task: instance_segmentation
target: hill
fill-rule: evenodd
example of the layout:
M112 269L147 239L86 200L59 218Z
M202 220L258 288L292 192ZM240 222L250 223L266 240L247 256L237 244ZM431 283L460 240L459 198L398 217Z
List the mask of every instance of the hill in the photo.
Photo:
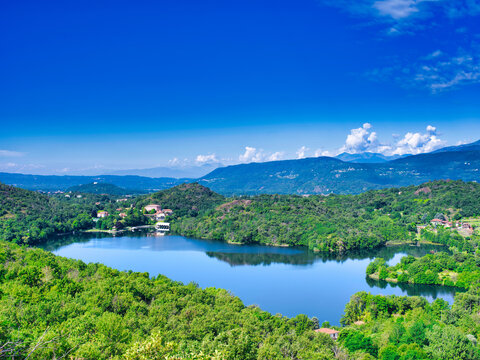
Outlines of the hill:
M232 242L241 244L252 243L281 246L307 246L313 250L339 252L355 249L373 248L384 244L388 241L401 242L417 240L417 225L428 223L440 212L450 219L480 215L480 184L460 181L436 181L417 186L370 191L357 195L334 195L326 196L314 195L306 197L291 195L259 195L225 199L224 202L212 209L217 202L203 205L204 210L193 216L182 216L172 221L172 229L181 235Z
M378 153L365 152L363 153L358 153L354 154L346 153L342 153L336 156L336 158L346 162L361 163L382 163L402 157L397 155L392 156L388 156Z
M59 190L64 191L71 187L95 182L112 184L119 187L127 189L131 191L139 191L152 192L164 189L189 181L188 179L162 178L154 178L138 176L103 175L97 176L69 176L47 175L34 175L10 173L0 173L0 182L30 190L55 191Z
M4 240L19 243L32 244L46 239L53 234L91 228L93 225L91 218L91 213L96 209L95 202L102 199L99 197L83 197L78 199L74 197L68 198L57 196L49 196L35 192L18 188L0 183L0 240Z
M155 193L141 198L136 204L137 207L142 207L149 204L156 204L160 205L165 209L171 209L176 216L195 216L200 212L204 212L213 209L218 205L225 201L225 198L221 195L214 192L208 188L198 184L199 183L185 183L172 188Z
M112 184L94 182L92 183L86 184L69 187L66 191L71 192L85 193L98 194L121 195L136 194L141 193L144 191L134 190L130 190L122 188Z
M357 194L368 190L402 186L415 185L434 180L447 179L470 181L480 181L480 150L470 150L477 145L473 145L452 151L446 151L410 156L382 163L351 163L328 157L322 157L237 165L217 169L197 181L213 190L226 195L257 194L263 193L272 194L327 194L331 193L344 194Z

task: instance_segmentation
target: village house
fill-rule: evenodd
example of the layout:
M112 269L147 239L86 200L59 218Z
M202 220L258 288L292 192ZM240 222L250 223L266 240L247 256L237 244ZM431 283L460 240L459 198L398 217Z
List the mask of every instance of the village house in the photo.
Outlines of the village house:
M127 217L127 214L125 213L120 213L119 216L120 217L123 219L123 218Z
M329 335L333 340L337 340L338 338L339 331L333 329L327 328L319 328L321 329L316 329L315 332L323 333Z
M435 227L440 225L449 228L447 227L452 227L452 222L447 221L445 220L441 220L436 218L436 219L431 220L431 224Z
M155 218L157 221L161 221L165 220L166 216L164 212L160 211L156 213L155 214Z
M145 206L144 209L146 212L150 212L151 210L155 210L157 212L162 210L160 205L152 204Z
M98 211L97 214L97 218L103 218L108 217L109 213L106 211Z
M170 215L174 212L170 209L163 209L162 211L167 215Z

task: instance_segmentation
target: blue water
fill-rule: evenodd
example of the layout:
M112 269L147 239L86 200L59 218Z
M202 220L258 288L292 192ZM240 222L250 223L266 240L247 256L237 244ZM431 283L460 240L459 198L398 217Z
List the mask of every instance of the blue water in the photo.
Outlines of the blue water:
M394 264L407 254L421 256L438 247L428 246L415 247L409 246L398 246L366 251L354 252L340 256L331 256L327 254L316 254L301 248L278 248L254 245L250 246L231 245L220 242L193 239L180 236L165 236L159 237L144 233L113 237L105 237L97 235L74 235L63 238L57 242L44 247L56 254L89 262L98 262L117 269L147 272L152 276L163 274L173 280L185 283L194 282L203 288L210 287L224 288L240 298L247 305L254 304L274 314L279 313L291 317L301 313L318 317L321 323L326 320L338 325L345 306L352 294L359 291L367 291L373 294L417 295L424 296L430 301L439 297L452 303L456 289L446 287L404 284L400 285L376 281L366 278L365 271L368 264L374 257L384 257L390 264Z

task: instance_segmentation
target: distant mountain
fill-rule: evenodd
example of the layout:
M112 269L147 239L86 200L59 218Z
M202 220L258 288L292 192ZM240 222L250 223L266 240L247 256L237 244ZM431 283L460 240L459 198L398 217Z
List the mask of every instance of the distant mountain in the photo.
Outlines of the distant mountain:
M217 169L200 179L199 182L217 192L224 194L251 194L268 193L291 194L327 194L331 193L346 194L356 194L367 190L410 185L416 185L429 181L443 179L455 179L467 181L480 181L480 151L460 151L446 151L410 156L383 163L357 163L345 162L335 158L325 157L236 165Z
M93 183L86 184L69 187L66 191L85 193L98 194L120 195L136 194L145 193L145 191L139 190L129 190L112 184L104 183L93 182Z
M470 181L480 181L480 140L475 143L445 148L427 154L413 155L381 163L369 162L347 162L336 158L324 157L236 165L218 168L197 180L201 184L223 195L236 195L268 193L291 194L357 194L368 190L402 186L415 185L434 180L447 179ZM192 182L192 179L158 178L110 175L96 176L47 176L0 173L0 182L28 189L49 191L64 190L73 186L96 182L112 184L125 189L152 192L173 187L185 182Z
M348 153L342 153L336 156L335 158L339 159L346 162L359 163L382 163L393 160L403 157L408 155L402 155L404 156L398 155L388 156L378 153L365 152L363 153L352 154Z
M158 167L143 169L117 170L111 170L104 172L104 174L113 175L133 175L156 178L160 177L179 178L198 178L203 176L223 165L219 163L210 163L199 166L171 167Z
M472 143L459 145L446 147L437 150L432 152L433 153L445 152L464 151L480 151L480 140L477 141Z
M73 186L83 185L95 182L112 184L119 187L135 191L141 190L147 192L154 192L159 190L166 189L185 182L189 182L189 179L161 178L154 178L135 176L116 176L112 175L92 176L69 176L47 175L30 175L11 173L0 173L0 182L31 190L54 191L60 190L64 191Z

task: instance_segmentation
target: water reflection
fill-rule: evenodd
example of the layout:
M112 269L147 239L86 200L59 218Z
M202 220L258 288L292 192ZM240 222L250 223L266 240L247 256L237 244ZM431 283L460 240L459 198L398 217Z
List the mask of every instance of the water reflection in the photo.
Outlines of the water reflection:
M466 291L460 288L452 287L448 287L436 285L413 284L407 283L395 283L389 282L382 280L377 280L366 277L366 282L370 288L378 288L382 289L393 288L398 288L404 293L409 296L420 296L429 297L433 299L442 298L449 296L454 295L458 292L462 292Z
M109 234L81 234L59 237L45 245L44 248L58 255L79 259L87 262L99 262L120 270L130 270L148 273L152 276L162 274L176 281L198 283L202 288L209 287L225 288L241 298L246 305L255 304L272 313L281 313L287 316L294 316L300 313L318 317L322 321L327 320L334 324L338 324L346 304L354 292L367 291L373 294L417 295L424 296L430 301L440 297L451 303L457 290L452 288L411 284L392 284L381 281L376 281L365 277L365 271L368 264L374 257L384 257L390 264L394 264L407 254L421 256L439 248L431 245L386 247L370 250L354 251L338 255L311 252L301 248L285 248L250 245L239 246L216 241L210 241L187 238L173 235L156 237L146 233L123 233L113 237Z

